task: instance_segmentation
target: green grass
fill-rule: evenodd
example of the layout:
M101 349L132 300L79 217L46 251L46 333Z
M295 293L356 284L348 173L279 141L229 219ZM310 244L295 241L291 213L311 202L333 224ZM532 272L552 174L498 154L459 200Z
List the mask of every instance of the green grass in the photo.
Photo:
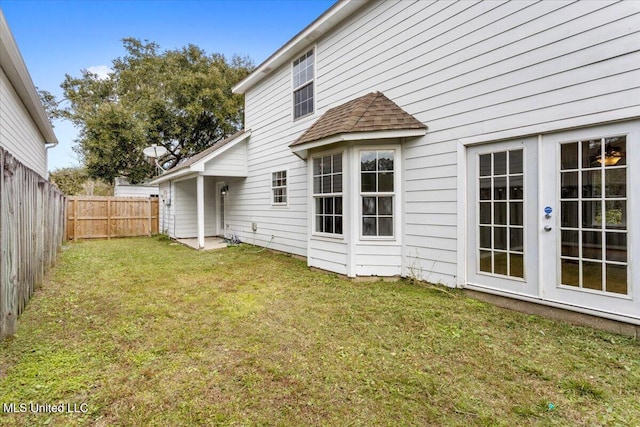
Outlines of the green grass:
M416 425L640 425L640 344L632 339L498 308L467 298L460 292L405 281L357 283L326 273L310 271L302 260L245 246L210 252L198 252L157 239L146 238L87 242L67 245L44 287L35 294L19 321L18 336L0 343L0 403L86 404L86 413L0 414L0 426L58 425L135 426L221 425L329 426Z

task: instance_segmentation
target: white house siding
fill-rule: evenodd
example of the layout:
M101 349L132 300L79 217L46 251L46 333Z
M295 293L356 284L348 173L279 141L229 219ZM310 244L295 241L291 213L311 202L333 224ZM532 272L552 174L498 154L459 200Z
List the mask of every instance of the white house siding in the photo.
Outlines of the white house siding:
M3 69L0 66L0 125L1 145L25 165L42 176L47 177L47 158L45 146L45 140L9 80Z
M196 178L173 182L173 206L175 224L173 237L178 238L190 238L197 237L197 210L196 187ZM205 177L204 193L205 236L212 236L216 234L215 225L215 186L213 178Z
M230 191L227 199L226 216L230 232L236 234L242 241L263 246L269 244L270 248L307 256L307 164L291 153L288 145L313 122L316 116L308 117L292 123L291 92L289 88L290 76L290 68L285 66L276 71L273 77L265 80L246 94L245 128L252 131L247 148L249 176L245 180L230 182ZM271 206L271 173L287 169L288 193L288 206ZM252 231L252 222L257 223L257 231Z
M217 156L205 164L205 174L209 175L226 176L247 176L247 153L246 142L242 142L238 144Z
M159 184L159 226L160 232L168 234L170 237L175 238L175 208L174 191L173 193L174 184L170 181L169 181Z
M458 275L459 174L460 138L475 138L480 142L490 142L498 135L519 136L637 116L640 111L639 46L640 2L508 2L372 1L316 43L315 114L292 123L291 63L281 67L246 93L246 127L253 131L249 147L249 169L251 173L234 208L235 225L247 237L247 211L264 224L263 233L255 242L263 243L272 232L279 249L305 255L307 228L306 164L289 153L287 146L328 109L371 91L380 91L429 127L425 137L405 141L402 150L404 184L402 254L402 274L453 286L462 283ZM280 211L269 207L270 171L286 166L294 192L290 191L290 206ZM276 232L284 226L289 233L284 237Z

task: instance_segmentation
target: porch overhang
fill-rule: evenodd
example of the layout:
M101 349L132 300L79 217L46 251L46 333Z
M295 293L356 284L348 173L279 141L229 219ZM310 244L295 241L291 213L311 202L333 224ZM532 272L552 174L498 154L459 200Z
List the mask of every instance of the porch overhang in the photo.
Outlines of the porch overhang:
M251 130L243 130L217 143L200 153L195 155L151 181L150 184L156 185L173 180L178 180L200 176L222 176L247 177L247 166L246 143L247 139L251 136ZM233 164L229 165L225 164L225 159L232 151L234 155Z

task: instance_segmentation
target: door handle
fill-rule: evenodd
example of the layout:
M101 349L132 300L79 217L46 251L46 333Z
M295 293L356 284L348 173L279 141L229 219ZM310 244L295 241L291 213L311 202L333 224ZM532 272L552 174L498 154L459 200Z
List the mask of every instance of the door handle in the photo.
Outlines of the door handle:
M548 232L552 230L552 227L548 225L546 225L545 227L544 225L544 230Z

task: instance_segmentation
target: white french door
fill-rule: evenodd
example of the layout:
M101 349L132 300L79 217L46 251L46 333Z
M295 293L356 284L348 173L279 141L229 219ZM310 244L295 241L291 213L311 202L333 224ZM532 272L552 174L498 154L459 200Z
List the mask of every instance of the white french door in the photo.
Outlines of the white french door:
M537 207L537 138L525 138L506 142L494 143L467 148L467 178L468 182L467 203L467 284L526 296L536 296L538 292L538 268L536 211Z
M631 183L639 178L640 158L636 152L640 146L640 127L637 122L627 122L541 136L541 145L541 169L541 202L553 208L552 217L542 219L544 227L540 237L541 251L541 299L607 313L613 316L640 320L640 285L636 267L631 264L631 259L638 259L638 250L640 222L640 185Z
M542 300L568 308L640 324L640 183L640 121L636 120L471 147L467 148L467 286Z

